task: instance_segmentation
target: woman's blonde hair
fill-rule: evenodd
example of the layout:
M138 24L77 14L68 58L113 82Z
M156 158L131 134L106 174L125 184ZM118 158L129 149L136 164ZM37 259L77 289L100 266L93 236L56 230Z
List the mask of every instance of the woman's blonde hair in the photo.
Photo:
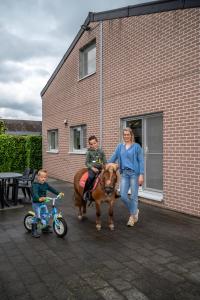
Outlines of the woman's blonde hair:
M127 127L123 129L123 136L125 131L126 133L126 131L130 133L131 137L132 144L133 142L134 144L135 140L134 134L131 128L129 127Z

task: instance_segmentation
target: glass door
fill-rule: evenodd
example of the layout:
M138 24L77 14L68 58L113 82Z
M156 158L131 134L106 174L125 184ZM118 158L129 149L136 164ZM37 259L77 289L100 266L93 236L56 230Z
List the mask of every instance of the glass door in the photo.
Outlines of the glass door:
M162 114L154 114L156 115L143 116L139 118L130 118L123 121L123 127L129 127L133 130L135 137L135 141L143 147L144 151L145 172L144 177L144 190L149 190L153 191L162 192L163 188L163 168L162 164L163 160L163 119Z

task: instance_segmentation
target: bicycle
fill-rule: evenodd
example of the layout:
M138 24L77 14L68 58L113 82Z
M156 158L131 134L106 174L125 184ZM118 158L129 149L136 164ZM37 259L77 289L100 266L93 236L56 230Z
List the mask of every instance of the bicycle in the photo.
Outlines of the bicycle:
M54 234L55 233L58 237L63 237L67 234L68 228L67 223L63 217L60 211L59 213L55 205L57 200L61 199L61 196L58 195L58 196L54 198L48 197L47 196L44 202L40 207L41 220L38 224L38 229L42 230L43 229L49 224L49 220L52 218L53 220L53 224L52 222ZM33 218L35 217L35 213L32 211L30 211L25 215L24 220L24 225L25 229L29 232L31 232ZM46 212L47 207L45 203L51 202L52 200L52 207L50 211Z

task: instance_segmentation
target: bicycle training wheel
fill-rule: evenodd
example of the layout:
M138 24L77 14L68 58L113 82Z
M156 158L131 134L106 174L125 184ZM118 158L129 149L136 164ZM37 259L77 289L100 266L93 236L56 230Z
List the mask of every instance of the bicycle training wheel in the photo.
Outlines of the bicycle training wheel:
M57 221L53 221L53 229L57 236L60 237L64 237L67 233L68 229L67 224L65 220L62 218L60 217L55 220Z
M25 215L24 220L24 226L26 230L30 232L32 228L32 225L33 215L29 213Z

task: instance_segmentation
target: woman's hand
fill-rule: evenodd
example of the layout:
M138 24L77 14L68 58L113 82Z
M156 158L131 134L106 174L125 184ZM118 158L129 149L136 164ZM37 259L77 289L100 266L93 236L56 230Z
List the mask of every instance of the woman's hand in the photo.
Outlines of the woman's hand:
M143 175L139 175L138 182L139 186L142 186L144 182L144 176Z

